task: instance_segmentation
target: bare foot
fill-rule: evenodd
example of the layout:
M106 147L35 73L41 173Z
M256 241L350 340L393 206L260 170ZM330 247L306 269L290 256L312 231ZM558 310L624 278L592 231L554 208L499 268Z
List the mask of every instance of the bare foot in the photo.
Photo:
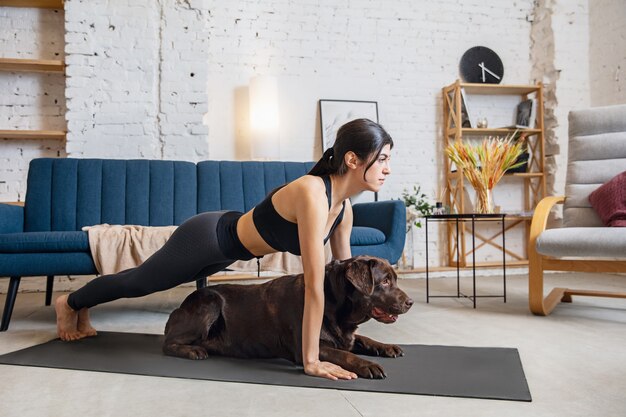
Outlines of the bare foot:
M96 336L97 332L95 328L93 328L90 322L89 316L89 312L88 308L84 308L78 311L78 324L77 328L79 332L84 336L82 337L87 337Z
M66 341L70 341L77 340L84 337L78 330L78 318L79 314L68 305L67 301L68 295L59 296L55 301L55 306L57 326L57 331L61 340Z

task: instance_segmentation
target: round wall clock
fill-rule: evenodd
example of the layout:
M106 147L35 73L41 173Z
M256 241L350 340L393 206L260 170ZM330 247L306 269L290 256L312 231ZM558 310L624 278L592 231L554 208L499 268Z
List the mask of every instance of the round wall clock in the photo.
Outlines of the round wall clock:
M467 50L461 58L459 67L461 76L465 82L474 83L489 83L496 84L502 81L504 71L502 62L499 56L492 50L483 46L476 46Z

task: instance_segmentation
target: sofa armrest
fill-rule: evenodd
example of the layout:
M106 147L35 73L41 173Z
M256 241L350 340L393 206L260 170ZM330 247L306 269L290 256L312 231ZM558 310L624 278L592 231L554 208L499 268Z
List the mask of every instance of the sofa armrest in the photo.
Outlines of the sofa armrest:
M365 203L361 203L353 205L353 225L357 227L368 227L380 230L386 237L385 243L373 247L365 246L359 251L353 248L353 254L359 254L372 253L379 257L388 259L391 264L396 263L402 252L404 246L406 234L406 209L404 203L399 200L388 200L379 202Z
M565 196L549 196L542 199L537 205L534 211L531 223L527 250L529 262L529 268L539 268L541 261L541 255L537 252L536 245L537 239L546 228L548 219L550 212L555 205L565 201Z
M384 201L365 203L358 203L353 206L353 225L358 226L375 228L383 232L387 238L398 233L403 235L406 225L406 211L404 203L399 200L388 200Z
M15 205L7 204L0 203L0 233L19 233L24 231L24 207Z

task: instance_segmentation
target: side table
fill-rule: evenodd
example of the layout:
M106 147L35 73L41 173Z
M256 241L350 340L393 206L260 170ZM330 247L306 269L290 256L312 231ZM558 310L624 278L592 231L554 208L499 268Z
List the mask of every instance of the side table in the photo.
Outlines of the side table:
M506 304L506 285L505 228L504 219L507 214L494 214L462 213L460 214L449 214L431 215L425 216L426 261L426 300L428 304L430 298L458 298L463 297L472 300L474 309L476 307L476 299L484 297L497 298L502 297ZM431 221L442 222L454 222L456 226L457 291L457 295L430 295L429 282L429 262L428 239L428 226ZM503 295L476 295L476 287L475 228L476 222L483 221L500 221L502 225L502 259L503 281ZM461 292L460 287L460 272L459 235L459 222L471 222L472 250L472 276L473 280L472 295L466 295Z

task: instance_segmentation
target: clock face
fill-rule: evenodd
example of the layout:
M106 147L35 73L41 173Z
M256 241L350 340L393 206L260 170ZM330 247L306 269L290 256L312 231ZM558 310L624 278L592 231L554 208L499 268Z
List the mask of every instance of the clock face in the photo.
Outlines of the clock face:
M504 71L502 61L496 53L487 47L477 46L469 49L464 53L460 61L460 72L461 76L465 82L474 83L492 83L496 84L502 81Z

